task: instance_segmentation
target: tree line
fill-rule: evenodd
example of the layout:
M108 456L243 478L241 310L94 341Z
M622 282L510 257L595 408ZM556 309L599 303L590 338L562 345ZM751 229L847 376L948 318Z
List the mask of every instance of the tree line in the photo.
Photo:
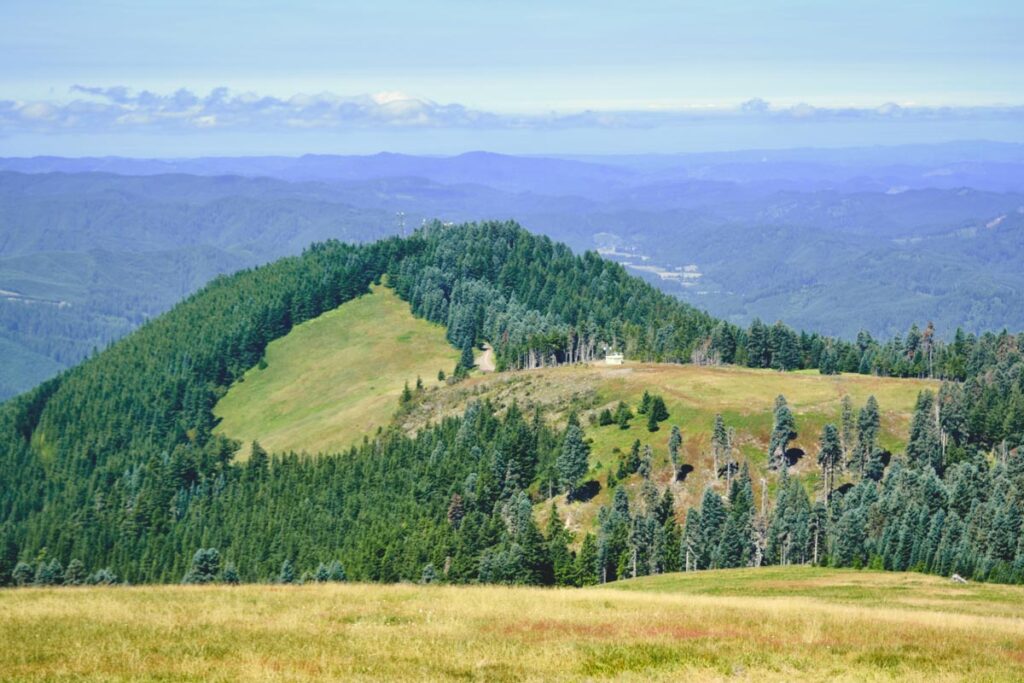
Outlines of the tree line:
M674 300L591 254L580 255L509 223L428 227L411 237L355 247L334 242L313 246L302 255L219 279L157 319L66 373L0 406L0 582L74 583L80 581L179 582L186 576L261 581L329 575L335 562L351 580L476 581L577 585L652 572L758 563L810 561L845 566L885 566L1020 581L1021 439L1024 430L1021 335L959 336L948 346L923 333L879 344L865 337L849 344L812 335L738 329ZM736 460L728 425L714 424L715 479L725 479L724 490L708 489L699 508L681 513L668 488L658 489L649 474L650 453L630 453L616 469L613 497L594 534L574 539L554 511L542 530L531 509L553 491L582 496L590 457L585 428L576 418L557 428L531 405L502 409L482 402L411 437L389 429L341 454L268 453L255 444L247 461L235 458L240 444L214 434L213 406L230 385L262 359L267 342L362 293L384 273L417 314L446 324L451 342L462 350L487 339L503 368L587 360L606 344L641 359L757 364L784 369L822 367L943 376L955 379L919 401L906 454L884 454L870 438L878 408L846 411L833 430L821 437L826 480L851 479L813 502L803 483L788 474L787 447L799 428L784 401L777 402L768 456L777 472L776 500L759 513L749 472ZM652 432L662 430L678 478L686 425L671 425L655 395L639 406L621 405L609 416L621 426L641 415ZM639 477L635 500L619 481Z

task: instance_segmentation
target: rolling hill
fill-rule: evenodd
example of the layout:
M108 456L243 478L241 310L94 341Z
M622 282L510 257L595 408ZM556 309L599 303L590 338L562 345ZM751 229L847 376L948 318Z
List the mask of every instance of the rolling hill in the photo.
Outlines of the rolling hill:
M458 385L436 381L439 369L450 375L459 355L445 339L443 328L417 319L389 287L377 286L368 294L294 328L288 335L269 344L263 364L246 372L213 409L220 421L216 432L246 443L256 440L271 452L341 452L393 422L410 435L447 417L461 416L472 401L488 401L501 411L513 403L529 414L539 407L552 425L564 422L572 410L581 413L593 451L587 478L597 485L636 441L652 448L660 486L669 486L681 507L697 506L705 487L713 483L711 432L717 413L735 430L734 447L757 479L772 479L767 462L774 398L783 394L792 406L799 430L791 446L802 455L790 471L801 476L813 494L820 474L814 455L824 423L841 423L842 398L849 396L856 411L873 395L883 410L879 444L892 453L903 451L919 391L939 389L937 381L872 377L854 374L783 373L749 368L637 363L611 369L600 361L589 364L493 374L476 374ZM614 410L621 400L636 409L645 391L665 397L670 417L658 432L649 432L641 419L634 419L629 429L596 424L603 408ZM574 532L593 531L599 506L610 503L610 490L598 485L596 495L584 502L565 503L564 496L557 497L560 513ZM684 436L683 459L696 473L682 482L674 482L666 444L670 425L680 426ZM425 388L407 406L398 404L403 385L413 387L420 377ZM538 518L547 519L550 492L536 491ZM625 484L630 491L638 492L643 479L636 474ZM775 496L774 482L767 493ZM247 446L238 457L247 458Z
M0 583L49 585L69 581L156 583L218 579L222 557L238 580L290 582L342 567L352 579L386 582L419 580L577 586L682 570L800 564L909 570L1006 583L1024 581L1024 545L1019 540L1024 481L1024 338L1004 333L941 342L927 331L882 344L865 336L851 342L795 332L784 326L737 328L677 301L595 254L580 254L511 223L448 225L433 222L408 237L361 245L321 242L297 256L221 278L61 376L0 406ZM279 445L242 458L232 430L262 429ZM486 341L492 345L498 372L479 377L466 367L472 349ZM716 414L723 414L718 470L708 464L708 432ZM665 460L672 425L681 427L683 444L674 477ZM624 351L629 363L616 370L593 365L607 345ZM439 364L457 357L459 382L433 386ZM429 385L410 391L392 423L401 385L422 370ZM361 440L355 428L336 442L357 441L349 448L330 445L338 423L374 432ZM312 455L284 451L306 448L296 438L322 440L329 452ZM837 476L834 492L818 484L819 463ZM295 411L275 423L273 402L282 396ZM382 345L415 349L384 360L374 338ZM879 377L877 373L954 379L944 382ZM354 389L349 407L335 388L347 381ZM843 435L821 429L826 420L840 421ZM844 394L853 399L846 419L838 410ZM601 416L614 406L620 417L611 424ZM655 395L642 418L644 390Z

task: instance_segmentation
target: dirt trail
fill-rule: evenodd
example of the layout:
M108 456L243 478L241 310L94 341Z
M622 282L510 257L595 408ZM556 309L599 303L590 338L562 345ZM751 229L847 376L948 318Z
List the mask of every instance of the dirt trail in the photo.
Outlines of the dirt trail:
M480 371L485 373L494 372L496 368L494 358L493 348L487 343L483 343L483 353L477 358L477 366Z

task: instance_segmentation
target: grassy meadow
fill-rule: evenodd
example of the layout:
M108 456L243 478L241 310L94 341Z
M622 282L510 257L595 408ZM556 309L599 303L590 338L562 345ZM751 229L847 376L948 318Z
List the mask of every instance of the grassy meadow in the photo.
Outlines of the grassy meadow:
M302 586L61 588L0 590L0 678L13 681L80 680L312 681L317 680L654 680L824 681L828 680L1005 681L1024 680L1024 588L988 585L955 585L941 578L912 574L788 567L661 576L585 589L319 584Z
M446 341L444 327L413 317L408 305L386 286L375 286L372 293L346 303L332 311L295 327L288 335L267 345L265 368L251 368L218 403L213 411L220 421L217 431L247 443L256 438L268 451L325 452L345 450L363 436L390 422L405 382L414 387L418 375L427 387L438 385L438 371L452 372L459 353Z
M727 425L735 430L736 459L750 464L758 503L763 493L773 497L777 477L766 469L774 397L785 394L796 418L799 435L792 446L807 454L791 468L812 492L818 481L817 442L825 422L840 422L842 397L849 395L856 411L874 394L882 413L881 446L895 453L904 448L916 395L924 388L937 388L937 382L853 375L823 376L814 371L789 373L734 367L702 367L690 365L631 363L619 368L598 364L506 373L474 373L468 380L452 385L437 381L438 370L452 371L459 353L446 341L442 327L414 317L407 304L386 286L377 286L368 294L301 325L268 346L265 368L252 368L218 403L214 411L221 420L218 431L247 443L257 438L269 451L337 452L393 422L403 385L422 377L426 390L397 418L399 427L411 434L426 424L463 411L471 400L488 399L501 410L515 402L528 409L535 404L543 405L550 420L563 422L571 409L579 410L592 448L590 478L599 484L592 499L567 503L564 496L557 497L560 514L574 532L592 529L599 507L608 502L607 473L636 439L654 449L655 476L660 488L671 486L680 511L698 504L706 486L724 486L725 482L714 477L710 441L715 414L722 413ZM628 429L596 425L597 413L624 400L635 409L645 390L663 396L671 417L654 433L647 431L645 416L637 415ZM666 443L672 425L679 425L684 434L683 461L693 468L683 482L673 482ZM544 522L551 506L545 501L537 504L538 521ZM641 484L638 474L624 484L632 490ZM548 492L535 491L542 500Z
M721 413L727 425L735 429L735 456L750 465L755 485L755 496L760 502L762 477L769 496L773 496L777 477L767 470L767 454L776 395L785 395L797 421L798 437L790 446L806 453L791 469L813 490L818 481L817 444L826 422L840 423L842 398L849 395L857 412L872 394L878 399L882 420L879 444L896 454L904 449L917 396L922 389L939 389L936 381L887 378L850 374L823 376L814 371L789 373L736 367L703 367L691 365L628 363L619 369L598 364L476 376L465 382L425 395L412 412L402 418L403 427L410 432L444 415L460 413L469 401L487 398L501 409L514 401L524 407L535 403L545 406L551 419L563 422L571 409L578 409L592 448L590 478L601 485L593 499L566 503L564 495L557 498L560 515L575 532L591 529L599 507L609 500L610 492L604 486L609 468L615 468L620 454L628 451L635 439L653 448L656 480L660 488L671 486L680 510L699 504L704 489L710 485L724 488L725 480L715 480L710 438L716 413ZM591 422L605 406L613 410L621 399L635 410L645 390L664 397L670 416L655 433L647 430L645 416L638 415L625 431L617 425L600 426ZM694 468L683 482L673 482L667 443L672 424L683 431L683 461ZM546 520L549 504L545 501L536 507L540 521ZM624 484L632 490L641 484L637 474Z

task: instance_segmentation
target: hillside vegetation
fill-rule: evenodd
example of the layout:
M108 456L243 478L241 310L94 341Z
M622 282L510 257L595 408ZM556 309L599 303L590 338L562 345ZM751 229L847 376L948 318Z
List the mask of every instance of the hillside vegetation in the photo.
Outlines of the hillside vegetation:
M426 388L438 385L438 371L452 372L459 354L446 340L443 327L412 316L408 304L397 297L391 289L378 285L370 293L295 327L289 334L268 344L264 360L245 374L214 407L214 415L221 419L216 431L244 442L258 440L263 447L273 452L302 451L313 453L344 451L363 435L372 436L375 430L389 423L405 384L414 388L419 377Z
M222 278L125 339L56 379L0 407L0 584L41 585L88 582L291 581L331 572L359 580L582 585L672 571L802 563L964 575L975 580L1024 583L1024 543L1020 541L1024 506L1024 335L964 335L945 345L927 328L903 339L840 341L775 325L731 326L659 292L594 254L581 255L509 223L451 226L432 223L409 237L359 246L325 243L272 265ZM445 337L459 352L459 377L468 374L474 347L490 341L498 368L494 396L474 377L451 388L413 390L403 401L402 416L421 423L382 431L344 451L315 457L255 450L245 463L236 458L238 442L219 434L213 406L247 373L271 372L284 358L258 370L271 342L360 296L384 275L416 316L444 325ZM598 357L605 346L621 347L632 364L605 378L574 367ZM879 380L887 375L959 378L917 395L908 425L906 402L925 384ZM683 369L682 362L717 359L761 369ZM708 467L707 429L720 410L713 448L718 467ZM549 380L556 395L554 406L538 400ZM844 390L852 396L837 415L836 402ZM824 419L840 421L816 434ZM514 375L501 370L539 368Z
M690 365L630 363L619 369L599 363L478 376L424 395L411 409L397 416L398 424L409 434L442 417L460 415L471 401L490 401L500 410L515 403L528 413L538 406L552 423L564 422L572 411L579 411L591 449L590 468L585 478L595 483L593 497L568 503L564 496L556 496L559 513L574 531L592 530L599 506L610 503L612 491L607 485L607 476L638 440L641 452L649 446L653 452L654 478L660 488L669 487L681 509L698 504L706 487L715 485L712 433L717 414L735 431L732 445L738 463L747 463L756 482L766 477L770 498L776 493L775 479L767 463L775 398L784 394L796 418L798 432L790 446L795 461L789 472L801 477L813 496L820 484L820 469L816 459L819 438L825 423L841 424L843 399L847 396L857 411L874 395L882 411L878 446L892 453L903 451L918 395L924 389L938 390L938 383L930 380L906 380L849 374L829 376L734 367L707 367ZM646 428L644 415L637 415L624 430L617 424L601 425L596 421L604 408L613 411L623 401L635 411L645 391L663 397L670 417L653 433ZM667 445L672 425L682 429L681 459L690 474L675 482ZM630 492L637 493L644 479L637 474L625 483ZM539 520L547 520L548 508L544 502L538 503ZM537 490L536 495L547 501L550 491ZM762 492L758 485L754 493L759 504Z
M21 681L88 678L112 681L181 679L287 681L326 680L659 680L819 681L823 680L1014 681L1024 676L1024 589L986 585L959 586L931 576L791 567L666 575L583 590L405 585L315 584L302 586L162 587L107 589L40 589L0 592L0 639L18 646L0 648L0 667L5 679Z

